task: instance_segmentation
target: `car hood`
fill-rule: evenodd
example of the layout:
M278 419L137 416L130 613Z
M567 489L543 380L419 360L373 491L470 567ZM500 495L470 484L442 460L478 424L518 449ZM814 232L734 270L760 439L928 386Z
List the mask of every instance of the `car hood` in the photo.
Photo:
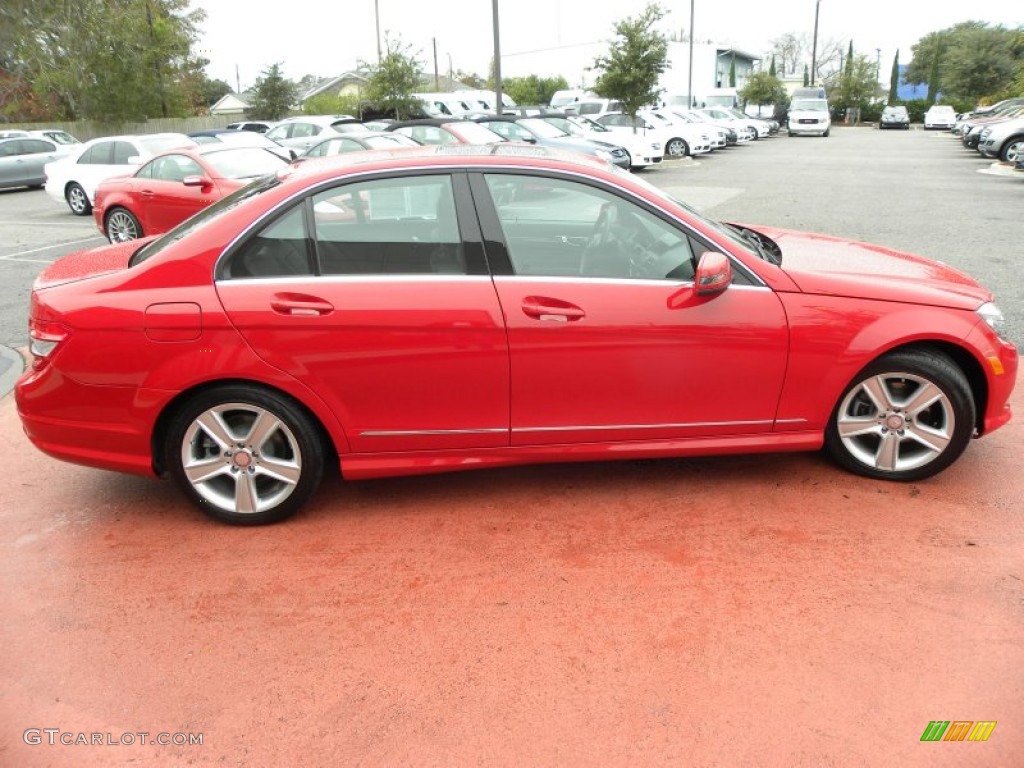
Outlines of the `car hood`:
M33 285L33 290L42 290L47 288L125 269L131 257L137 250L150 241L151 237L74 252L52 263L39 274Z
M992 294L969 276L943 263L912 254L874 245L821 235L768 227L752 227L777 242L782 252L782 268L803 292L807 293L915 303L972 310L993 299Z

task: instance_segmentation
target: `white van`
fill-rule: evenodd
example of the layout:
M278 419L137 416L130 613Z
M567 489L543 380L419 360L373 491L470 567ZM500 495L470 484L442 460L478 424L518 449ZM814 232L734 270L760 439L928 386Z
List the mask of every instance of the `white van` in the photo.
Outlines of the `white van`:
M617 100L589 96L580 100L576 105L576 113L582 116L586 116L596 120L601 116L611 112L623 112L623 106L621 102Z
M577 89L556 90L550 99L549 106L552 108L570 112L575 110L575 105L582 99L590 95L586 91Z
M789 109L787 127L789 136L800 135L818 135L827 138L830 134L830 113L828 101L823 98L794 98L791 102Z

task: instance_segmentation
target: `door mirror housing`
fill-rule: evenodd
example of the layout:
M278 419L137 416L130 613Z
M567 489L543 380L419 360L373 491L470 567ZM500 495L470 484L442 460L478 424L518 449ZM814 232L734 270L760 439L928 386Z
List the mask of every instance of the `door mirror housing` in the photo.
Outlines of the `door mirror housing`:
M211 180L203 176L197 175L187 175L182 180L183 185L187 187L199 187L204 188L212 185Z
M731 264L727 256L720 252L708 251L701 256L696 270L695 279L696 294L701 295L712 295L723 292L732 281L732 273Z

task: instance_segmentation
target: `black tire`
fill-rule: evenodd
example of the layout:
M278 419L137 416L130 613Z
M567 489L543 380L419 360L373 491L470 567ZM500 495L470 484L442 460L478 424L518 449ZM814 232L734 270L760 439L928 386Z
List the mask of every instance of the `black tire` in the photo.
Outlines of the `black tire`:
M1000 159L1005 162L1013 162L1024 153L1024 135L1018 135L1012 137L1005 142L1000 150Z
M72 213L78 216L84 216L90 214L92 210L92 206L84 189L76 182L69 183L65 190L65 198Z
M144 237L144 233L141 225L136 216L123 207L113 207L107 214L104 228L105 234L109 242L114 243L125 242Z
M292 515L310 499L319 486L324 470L325 452L315 423L302 408L286 397L253 385L235 384L205 391L183 404L169 421L164 447L164 465L191 501L207 515L221 522L234 525L260 525L280 521Z
M844 391L832 413L825 434L825 448L837 463L856 474L874 478L899 481L915 481L937 474L955 461L965 449L975 429L976 408L970 387L964 373L951 358L938 351L906 350L885 355L864 368ZM919 397L924 405L914 401Z
M825 137L829 137L830 133L830 129L826 129L823 133L822 136Z
M690 155L690 149L688 143L683 139L679 137L675 137L666 142L665 147L665 155L674 158L680 158Z

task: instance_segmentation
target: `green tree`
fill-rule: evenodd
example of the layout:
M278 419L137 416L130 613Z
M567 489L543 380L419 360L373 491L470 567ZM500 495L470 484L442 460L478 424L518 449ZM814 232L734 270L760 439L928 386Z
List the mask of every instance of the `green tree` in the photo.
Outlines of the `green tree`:
M503 80L503 91L521 105L544 105L549 104L554 93L559 90L569 89L568 82L563 76L545 77L539 77L535 75L530 75L525 77L510 78Z
M809 85L809 72L808 67L805 63L803 75L803 86L806 87Z
M943 47L941 41L934 51L928 81L928 88L927 99L930 104L934 104L939 93L940 89L940 63L942 59Z
M735 88L737 80L736 79L736 62L735 53L733 53L731 58L729 72L729 87Z
M250 106L246 111L247 118L259 120L280 120L290 113L296 101L297 91L296 85L282 75L280 63L275 63L263 71L256 81Z
M655 102L660 92L657 83L667 66L668 49L666 36L652 28L668 13L655 3L646 7L636 19L628 17L615 23L613 27L616 35L607 54L597 57L593 68L601 71L593 90L600 96L621 101L625 112L635 120L637 111L644 106Z
M787 106L789 101L788 94L781 80L771 73L758 72L751 75L747 83L738 94L745 104Z
M888 104L892 105L896 103L898 98L899 74L899 52L897 49L893 62L891 71L889 92L888 97Z
M837 74L833 80L826 84L830 94L830 100L835 106L849 109L863 109L869 106L876 97L878 86L876 75L876 62L863 55L854 55L852 59L848 58L845 68L841 74Z
M356 94L347 94L343 95L327 93L322 93L305 100L302 105L302 113L309 115L347 114L357 116L360 112L360 96Z
M773 54L771 61L769 69L769 73L772 77L776 77L777 75L775 57Z
M912 48L912 57L904 75L907 83L921 84L936 80L946 100L969 101L989 100L1007 91L1024 60L1024 28L1009 29L1000 25L994 26L984 22L968 21L925 35Z
M402 44L400 40L393 42L385 37L385 53L379 65L370 67L370 73L365 95L378 111L393 115L398 119L404 119L419 113L421 109L420 101L412 95L418 90L420 81L420 72L423 68L422 63L407 45Z
M200 84L199 89L202 102L208 107L212 106L225 95L233 92L232 87L226 82L220 79L212 80L203 75Z
M203 12L189 9L189 0L79 0L73 4L60 0L35 0L31 2L5 2L0 8L0 66L22 84L28 83L37 101L51 105L51 119L87 118L113 123L163 116L181 116L203 101L199 90L202 60L192 54Z

